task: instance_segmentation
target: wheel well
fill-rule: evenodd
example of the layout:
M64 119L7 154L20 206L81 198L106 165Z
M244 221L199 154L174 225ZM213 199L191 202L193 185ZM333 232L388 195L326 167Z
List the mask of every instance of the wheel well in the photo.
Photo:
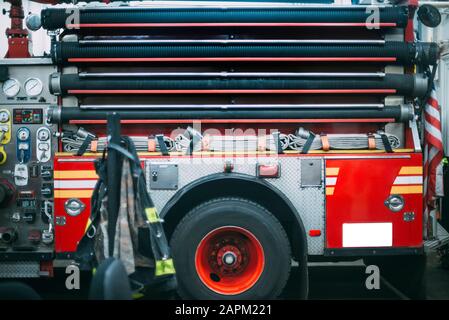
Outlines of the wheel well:
M161 215L165 221L166 234L170 238L177 225L180 221L191 209L204 202L214 198L226 196L241 197L257 203L263 206L273 214L280 222L287 234L290 242L295 259L301 256L302 257L307 254L307 247L304 227L300 218L292 204L279 190L262 180L252 176L239 174L214 174L200 179L182 188L167 204L163 209Z

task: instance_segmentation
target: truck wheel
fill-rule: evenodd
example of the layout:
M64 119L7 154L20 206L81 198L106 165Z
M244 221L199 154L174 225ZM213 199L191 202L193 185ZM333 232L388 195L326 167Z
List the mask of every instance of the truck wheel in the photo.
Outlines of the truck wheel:
M366 265L371 264L377 265L379 267L381 276L383 277L401 292L410 299L417 299L421 300L426 299L426 279L425 275L426 263L426 255L418 255L416 256L397 256L373 257L364 259Z
M181 297L188 299L272 299L280 295L289 277L291 265L291 253L289 241L285 232L278 220L268 211L256 203L240 198L217 198L197 206L186 215L179 224L173 234L171 244L178 281L178 290Z

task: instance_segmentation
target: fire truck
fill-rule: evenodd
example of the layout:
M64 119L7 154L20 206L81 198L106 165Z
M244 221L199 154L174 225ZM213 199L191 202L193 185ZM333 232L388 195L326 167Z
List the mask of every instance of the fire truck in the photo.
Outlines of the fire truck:
M52 0L37 0L44 5L38 14L25 16L21 0L8 0L10 25L6 32L8 45L6 57L0 60L0 183L0 278L52 276L54 261L74 259L79 241L88 231L92 193L97 180L94 164L109 144L105 121L111 112L120 115L121 133L134 140L146 176L147 188L163 221L170 242L181 297L191 299L272 299L281 295L295 267L299 298L308 297L308 262L359 260L379 266L382 274L395 274L394 281L411 297L423 297L426 248L434 248L447 244L448 234L437 222L436 215L426 211L423 199L423 135L422 100L428 96L432 83L431 67L435 68L439 57L439 45L415 39L417 1L298 1L255 2L174 1L82 3ZM41 56L30 55L30 34L44 30L51 43L49 50Z

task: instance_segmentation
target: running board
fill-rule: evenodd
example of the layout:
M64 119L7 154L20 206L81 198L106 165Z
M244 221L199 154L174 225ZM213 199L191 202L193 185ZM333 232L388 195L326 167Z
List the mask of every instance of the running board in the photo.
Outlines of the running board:
M430 251L435 250L445 245L449 244L449 232L444 229L438 222L437 224L436 237L433 239L424 241L424 246L425 252L429 252Z

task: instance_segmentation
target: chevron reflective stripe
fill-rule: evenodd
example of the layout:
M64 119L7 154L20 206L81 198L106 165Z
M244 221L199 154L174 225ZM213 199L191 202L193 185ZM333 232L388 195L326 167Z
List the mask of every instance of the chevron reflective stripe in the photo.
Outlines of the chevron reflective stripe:
M97 182L97 180L55 180L54 183L55 189L85 189L94 188Z
M337 185L337 179L339 172L339 168L337 167L327 167L325 171L326 173L326 196L330 196L334 194L336 183Z
M55 180L62 179L98 179L98 175L96 174L95 170L55 170L54 175Z
M87 189L89 190L81 189L55 189L54 192L54 198L58 199L61 198L88 198L92 197L93 189Z
M423 169L421 166L403 166L400 170L398 175L395 179L391 188L390 194L423 194L423 175L422 177Z
M396 185L401 185L418 184L422 184L423 182L423 177L421 176L398 176L395 180L393 184Z

